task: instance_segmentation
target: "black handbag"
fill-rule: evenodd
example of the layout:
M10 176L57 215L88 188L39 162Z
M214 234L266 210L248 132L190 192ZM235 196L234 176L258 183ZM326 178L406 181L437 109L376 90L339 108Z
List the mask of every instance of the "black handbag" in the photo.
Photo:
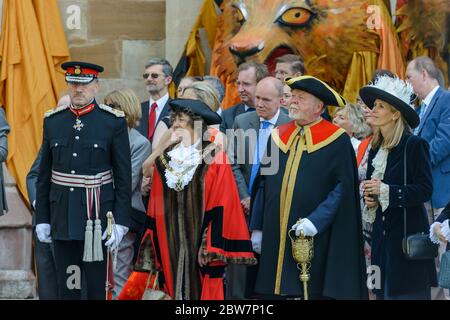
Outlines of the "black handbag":
M418 233L407 236L407 232L406 227L407 223L406 216L406 208L404 205L403 209L404 217L404 237L402 243L402 247L405 258L409 260L416 260L433 259L438 256L438 251L439 245L434 243L430 239L429 234L425 233ZM404 187L407 183L407 168L406 153L409 137L405 145L404 156Z
M415 260L432 259L436 258L438 254L438 250L439 246L431 241L428 234L422 233L416 233L418 234L409 235L403 239L403 250L405 257L409 260Z

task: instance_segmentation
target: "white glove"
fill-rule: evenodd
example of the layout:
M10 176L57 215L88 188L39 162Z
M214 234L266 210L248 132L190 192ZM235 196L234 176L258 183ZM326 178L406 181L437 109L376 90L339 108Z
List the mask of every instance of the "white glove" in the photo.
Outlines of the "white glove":
M39 241L43 243L50 243L52 242L51 233L51 225L46 223L36 224L36 234L38 238Z
M111 237L106 241L105 246L109 247L110 249L114 249L118 248L119 245L126 233L128 232L129 228L118 224L112 224L111 232ZM107 234L106 229L104 233L103 232L102 240L104 240L107 238Z
M296 231L295 232L296 236L299 236L301 232L302 229L303 231L305 236L315 236L318 232L318 231L314 225L309 219L305 218L304 218L301 223L297 223L293 225L291 229Z
M254 230L251 235L251 239L253 251L254 251L259 254L261 254L262 235L262 231L258 230Z
M448 241L450 240L450 234L449 221L447 218L445 221L441 223L436 221L430 227L430 238L432 242L436 244L440 244L441 241ZM439 237L439 235L437 234L435 229L436 225L440 225L440 234L443 238Z

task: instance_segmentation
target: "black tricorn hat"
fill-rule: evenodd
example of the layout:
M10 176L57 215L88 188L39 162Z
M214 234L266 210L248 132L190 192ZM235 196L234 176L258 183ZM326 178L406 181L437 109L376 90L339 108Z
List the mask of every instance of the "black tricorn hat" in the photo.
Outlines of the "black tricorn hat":
M309 93L313 95L322 101L325 105L334 106L345 107L346 102L343 97L323 81L312 76L306 75L292 78L289 77L285 79L285 83L292 89L296 89L304 91Z
M67 72L65 76L66 82L71 83L76 83L87 84L91 82L98 77L98 74L104 71L104 67L94 64L85 62L77 61L70 61L62 64L61 68Z
M411 128L415 128L420 124L420 119L417 113L414 109L411 103L414 98L414 94L412 86L408 83L396 77L394 78L387 76L381 76L376 79L375 83L365 86L359 90L360 96L364 103L371 109L374 107L374 103L377 98L388 103L398 110Z
M195 114L203 118L207 125L211 125L220 124L222 121L221 117L217 113L213 111L204 103L198 100L188 99L174 99L169 101L169 105L173 111L187 111Z

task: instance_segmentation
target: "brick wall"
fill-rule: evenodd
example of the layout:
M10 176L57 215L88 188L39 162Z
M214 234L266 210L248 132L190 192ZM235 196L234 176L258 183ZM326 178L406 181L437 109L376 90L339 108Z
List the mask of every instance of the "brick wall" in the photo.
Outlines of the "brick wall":
M141 79L144 65L150 56L165 57L166 19L166 0L59 0L61 16L70 50L71 55L73 60L82 60L100 64L105 67L105 71L102 75L101 89L97 100L102 101L105 94L113 89L122 88L132 88L142 101L147 95Z

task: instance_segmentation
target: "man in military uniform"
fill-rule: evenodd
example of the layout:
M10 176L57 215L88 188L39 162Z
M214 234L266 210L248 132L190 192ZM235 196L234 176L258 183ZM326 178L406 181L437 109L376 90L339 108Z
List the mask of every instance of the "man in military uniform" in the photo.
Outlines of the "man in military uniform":
M104 105L98 105L94 98L99 88L97 75L104 70L102 66L81 62L67 62L61 65L66 72L66 80L72 105L61 107L46 113L44 123L42 154L39 170L36 206L36 234L41 242L53 242L60 299L81 299L81 274L85 274L87 299L105 299L106 265L106 246L114 250L128 230L131 201L131 161L127 125L123 113ZM106 240L107 214L111 210L114 218L111 237Z

